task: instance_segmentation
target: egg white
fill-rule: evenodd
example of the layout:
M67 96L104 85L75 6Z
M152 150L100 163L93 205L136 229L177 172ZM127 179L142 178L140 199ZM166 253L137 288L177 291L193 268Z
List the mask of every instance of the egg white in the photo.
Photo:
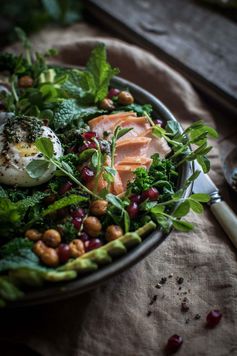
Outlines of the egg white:
M29 176L26 170L27 165L34 159L43 159L42 155L37 149L34 143L21 142L19 143L8 143L8 147L7 154L2 154L4 147L4 139L3 132L5 123L0 126L0 183L8 185L14 185L22 187L31 187L35 186L40 185L48 181L54 174L55 166L51 164L48 169L41 177L34 179ZM50 138L51 142L53 143L54 153L57 158L63 154L63 150L60 141L54 132L48 127L42 125L42 132L41 137L46 137Z

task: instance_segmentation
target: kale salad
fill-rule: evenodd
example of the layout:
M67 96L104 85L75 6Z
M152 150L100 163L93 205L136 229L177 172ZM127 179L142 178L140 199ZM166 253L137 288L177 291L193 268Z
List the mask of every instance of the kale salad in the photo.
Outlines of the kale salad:
M151 104L139 105L128 88L116 88L111 85L111 79L120 72L108 63L104 44L100 43L92 51L84 69L61 67L47 63L47 58L56 54L54 50L43 53L32 52L30 43L19 28L18 33L23 45L24 53L19 55L4 53L0 54L0 306L21 298L35 288L51 283L75 279L81 273L96 270L100 264L111 263L113 257L126 253L128 248L142 242L142 238L156 228L168 233L172 228L182 231L192 230L192 224L182 218L191 210L202 214L203 204L210 199L206 194L194 194L184 199L184 192L201 172L195 171L178 190L178 179L184 162L197 160L204 172L208 172L210 165L206 155L211 149L207 142L208 137L217 138L217 132L200 121L196 121L183 131L175 121L162 122L154 113Z

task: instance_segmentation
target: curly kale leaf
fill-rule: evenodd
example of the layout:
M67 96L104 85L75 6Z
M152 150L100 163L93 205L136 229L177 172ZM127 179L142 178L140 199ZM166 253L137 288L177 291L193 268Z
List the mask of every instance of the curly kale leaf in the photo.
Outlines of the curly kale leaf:
M70 242L77 237L78 233L78 229L77 231L74 225L73 225L71 221L68 220L64 223L59 225L60 228L62 229L65 242L68 243Z
M0 203L0 219L2 224L7 223L20 223L21 221L24 217L30 207L32 208L33 207L41 202L43 198L44 198L49 194L41 192L37 192L30 196L29 196L16 202L12 202L9 198L1 198Z
M76 123L77 126L82 126L84 125L84 121L82 120L86 120L94 116L104 113L104 111L99 109L95 106L90 107L86 106L83 106L79 105L75 99L67 99L58 104L54 114L53 123L52 123L56 131L57 130L62 129L71 124Z
M152 185L153 180L150 176L148 170L142 167L141 168L137 168L134 173L135 174L135 178L134 181L128 184L128 187L131 188L132 192L136 194L140 194L141 193L145 190L149 189Z
M0 272L1 272L23 268L28 268L34 270L45 270L47 269L39 265L39 258L28 248L21 248L16 254L12 254L0 260Z
M26 238L14 238L14 239L3 245L0 249L0 256L2 257L6 257L10 255L14 255L18 253L21 249L31 249L34 243L28 239Z

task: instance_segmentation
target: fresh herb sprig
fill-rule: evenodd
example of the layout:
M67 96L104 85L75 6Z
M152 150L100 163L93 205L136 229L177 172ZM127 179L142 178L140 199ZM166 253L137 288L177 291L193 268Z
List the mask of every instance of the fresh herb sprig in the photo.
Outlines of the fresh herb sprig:
M219 136L216 130L204 124L202 120L195 122L185 130L181 134L179 128L179 124L172 122L167 123L166 129L162 128L158 125L153 126L153 134L158 137L164 137L171 146L173 150L173 154L168 158L175 163L177 167L183 164L184 162L197 160L200 165L205 173L209 172L210 167L210 163L206 155L213 148L208 143L208 138L213 138L215 139ZM189 151L191 146L195 148L193 151Z
M193 194L187 198L180 198L180 196L176 194L168 201L161 203L156 204L155 206L150 209L151 215L159 225L163 228L167 233L172 225L176 230L187 232L193 229L193 224L185 220L179 220L188 214L191 209L196 213L201 214L203 211L203 207L201 203L207 203L211 198L206 194ZM167 206L172 212L172 208L177 204L178 204L177 208L171 214L167 213Z
M88 194L94 198L99 199L101 198L95 193L91 191L74 176L73 171L69 164L56 158L54 154L53 145L50 139L45 137L41 137L36 140L35 144L38 150L44 155L44 159L40 159L34 160L29 163L26 168L27 172L31 178L38 178L44 174L48 169L51 163L54 166L71 179L75 183L81 188L84 193Z
M111 78L119 72L118 68L114 68L107 62L106 49L104 43L99 43L92 52L87 63L85 70L61 68L48 65L46 61L48 57L57 55L57 51L51 50L43 54L32 51L30 41L21 29L17 27L16 31L25 51L24 55L15 56L10 54L7 57L5 53L0 55L0 69L7 70L9 69L11 74L10 80L11 92L7 94L1 95L1 99L8 112L13 111L18 114L31 115L36 116L44 120L47 119L55 130L59 131L66 127L78 126L85 120L100 114L106 113L106 111L99 108L98 103L107 96ZM25 75L30 76L34 83L31 87L23 88L19 87L19 79Z

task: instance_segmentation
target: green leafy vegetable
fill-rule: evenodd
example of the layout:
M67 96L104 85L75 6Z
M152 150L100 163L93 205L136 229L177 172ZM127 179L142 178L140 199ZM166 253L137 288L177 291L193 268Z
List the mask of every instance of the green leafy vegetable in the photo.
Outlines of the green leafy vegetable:
M120 71L116 68L112 68L108 62L107 62L105 45L101 43L96 48L92 50L91 55L87 64L86 69L93 77L94 82L96 89L94 94L95 94L94 98L95 102L102 100L107 94L110 81L114 75L117 75Z
M155 124L151 116L153 106L134 103L130 105L120 105L118 96L112 97L114 112L133 111L139 116L145 116L152 129L153 136L167 141L171 149L170 155L163 159L157 154L153 154L150 168L141 167L135 170L134 177L128 184L124 193L117 196L111 193L116 189L115 178L120 178L116 169L116 142L134 128L117 127L111 132L104 132L103 139L88 132L92 129L87 120L101 114L110 114L112 110L101 110L102 101L107 95L111 78L119 72L107 62L105 46L101 43L92 51L85 70L58 67L46 64L48 56L55 54L51 50L43 54L31 52L31 46L23 31L17 31L25 49L24 56L0 55L0 70L6 70L10 72L8 93L0 93L0 99L8 111L14 113L13 121L17 119L16 126L20 123L24 129L33 119L34 131L44 125L52 127L62 144L64 153L59 159L55 154L51 138L41 137L41 132L31 137L31 141L42 154L42 159L31 160L26 169L30 177L37 180L50 169L52 173L52 179L39 187L0 186L0 274L0 307L7 301L22 297L22 292L16 288L22 285L42 285L43 281L57 281L75 278L78 272L97 268L97 262L111 262L111 257L108 252L113 244L113 253L124 253L130 245L141 242L141 236L157 227L167 234L172 228L185 232L192 229L194 225L183 219L191 210L199 214L203 212L203 203L207 203L210 197L205 194L193 194L187 197L185 193L187 189L198 176L200 172L196 171L177 189L181 167L184 163L197 160L205 172L209 171L210 165L207 155L211 149L207 139L217 137L217 132L200 121L195 122L182 132L179 124L169 120L165 128ZM92 213L91 200L106 200L106 211L100 218L102 229L99 237L104 244L108 225L115 224L122 228L125 235L64 265L54 268L43 267L44 260L36 256L31 249L35 243L24 237L26 229L33 228L42 233L47 229L58 229L63 244L79 238L83 229L84 217ZM44 5L55 19L60 17L60 8L56 1L43 1ZM134 193L140 200L135 219L129 216ZM84 170L85 166L94 173L90 185ZM24 86L19 79L23 76L27 76L30 85ZM9 130L7 142L10 138L15 130ZM152 188L154 193L153 199L147 191ZM105 188L100 189L101 178ZM63 271L64 267L69 270Z
M21 214L19 213L17 204L12 202L7 198L1 198L0 201L0 215L1 223L10 223L19 222L21 218Z
M39 192L35 192L34 194L16 202L12 202L10 199L6 198L1 198L0 201L0 218L2 223L16 223L21 221L26 213L30 207L33 207L40 202L43 198L47 196L47 193Z
M52 158L54 153L53 147L53 143L49 139L45 137L40 137L42 138L37 139L35 143L35 144L39 151L45 155L48 159Z
M24 293L18 289L8 277L0 277L0 297L8 301L14 301L19 299L23 297ZM3 306L5 306L5 302L1 299L0 300L0 307ZM1 264L1 260L0 262Z
M32 178L36 179L41 177L41 176L45 174L45 173L49 168L49 162L45 160L34 160L30 162L27 167L27 172L31 178Z
M130 219L128 214L125 208L123 200L122 200L118 197L110 193L106 195L106 200L108 201L116 208L120 211L122 220L123 220L125 232L128 232L130 227ZM115 216L112 217L115 218Z
M97 109L99 108L95 106L83 106L79 105L75 99L67 99L58 104L54 114L53 123L55 130L62 129L68 125L73 123L75 121L80 121L83 125L84 123L83 119L84 120L86 120L94 116L104 113L104 110Z
M44 154L45 161L49 161L48 162L53 164L56 168L67 176L74 182L86 193L92 196L97 199L101 198L96 194L92 192L83 184L75 177L70 166L65 162L61 161L55 157L50 157L52 144L51 140L48 138L42 137L38 139L37 138L36 144L37 148ZM30 162L26 168L27 171L30 176L31 172L32 172ZM39 159L37 161L41 168L41 163ZM35 168L37 171L37 162Z
M149 115L151 115L152 111L152 106L149 104L141 105L133 103L133 104L128 105L124 106L118 105L116 108L115 112L124 111L129 111L134 112L138 115L136 116L144 116L146 112Z
M24 249L20 249L17 254L7 256L4 258L0 260L0 272L22 268L28 268L34 270L45 270L47 269L39 264L39 258L30 250L32 249L25 248Z
M3 245L0 249L0 253L1 257L6 257L10 255L14 255L18 253L20 249L21 250L24 249L28 249L32 248L33 244L33 242L26 238L14 238L14 239Z
M54 212L67 206L74 204L76 204L87 201L89 199L85 197L78 195L72 194L70 195L62 198L58 200L54 203L50 205L47 209L43 210L42 215L43 216L45 216Z

